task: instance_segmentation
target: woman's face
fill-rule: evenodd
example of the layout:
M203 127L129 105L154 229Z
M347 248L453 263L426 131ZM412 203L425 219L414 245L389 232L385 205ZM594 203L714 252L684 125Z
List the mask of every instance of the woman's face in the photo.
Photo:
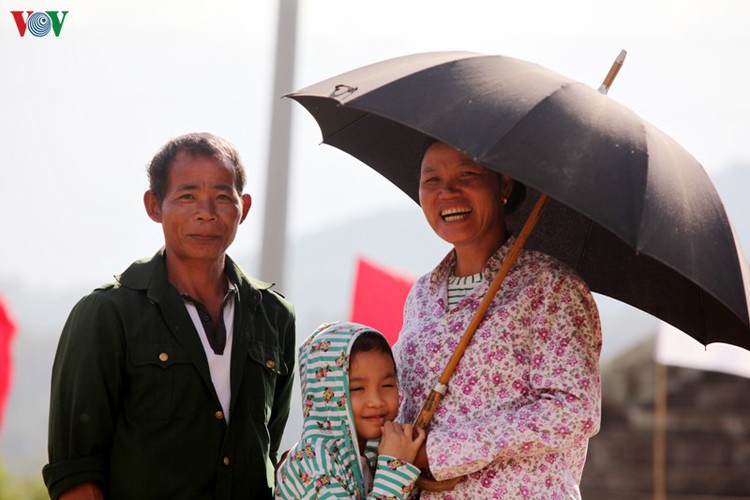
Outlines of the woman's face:
M503 206L503 199L508 197L512 189L511 179L481 166L450 146L440 143L435 143L426 151L421 164L419 191L420 203L428 222L436 234L459 249L475 247L494 251L504 239L505 228Z

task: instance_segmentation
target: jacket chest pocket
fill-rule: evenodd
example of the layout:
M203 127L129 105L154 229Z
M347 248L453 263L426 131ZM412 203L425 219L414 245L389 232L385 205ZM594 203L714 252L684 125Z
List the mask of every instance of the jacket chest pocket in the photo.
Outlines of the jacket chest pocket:
M265 423L269 421L278 377L288 375L289 369L284 361L281 351L277 346L258 342L251 342L248 347L248 367L246 380L251 386L252 394L263 394L263 406L259 398L255 399L253 411L262 411Z
M129 349L129 365L124 410L129 417L142 421L155 421L188 417L195 414L202 393L205 389L200 376L190 360L178 345L172 344L162 344L146 343L144 344L130 344Z

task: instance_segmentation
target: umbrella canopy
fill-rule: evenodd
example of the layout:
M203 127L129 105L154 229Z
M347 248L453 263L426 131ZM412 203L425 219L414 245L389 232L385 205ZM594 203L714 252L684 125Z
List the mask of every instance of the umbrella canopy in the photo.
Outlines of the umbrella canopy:
M552 197L526 246L550 254L577 269L593 291L616 298L666 321L705 344L719 341L750 349L749 301L750 273L719 196L700 163L671 138L623 106L583 84L531 63L508 57L462 52L437 52L400 57L363 67L289 94L316 118L326 143L346 151L376 170L418 202L419 163L428 137L449 144L481 164L519 180L532 189L520 209L507 217L510 229L519 229L541 191Z

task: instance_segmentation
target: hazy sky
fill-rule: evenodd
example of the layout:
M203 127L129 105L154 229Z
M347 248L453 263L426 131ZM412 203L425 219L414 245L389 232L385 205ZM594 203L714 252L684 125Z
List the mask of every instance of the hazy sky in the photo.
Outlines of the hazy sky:
M246 163L254 206L238 237L232 252L257 248L262 226L269 128L272 89L277 3L273 1L122 0L4 0L0 20L0 206L2 210L0 280L56 288L79 286L90 288L125 268L133 259L151 254L161 245L161 228L146 217L141 200L146 184L144 167L156 150L169 138L191 131L212 131L237 144ZM745 0L558 1L402 0L356 1L300 0L296 84L289 91L371 62L410 53L441 50L468 50L525 58L597 88L620 48L629 55L609 95L667 132L702 162L711 176L737 164L750 164L748 137L750 129L750 3ZM295 235L376 210L416 206L396 189L347 154L319 144L321 136L312 117L294 103L292 171L289 231ZM10 10L69 10L59 38L19 36Z

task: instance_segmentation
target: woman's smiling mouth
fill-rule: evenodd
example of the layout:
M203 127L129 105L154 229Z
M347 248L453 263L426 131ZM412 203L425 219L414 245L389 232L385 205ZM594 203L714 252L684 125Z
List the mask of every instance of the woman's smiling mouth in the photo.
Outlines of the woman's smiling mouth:
M443 220L447 222L451 222L461 220L466 218L473 211L467 207L454 207L441 211L440 215Z

